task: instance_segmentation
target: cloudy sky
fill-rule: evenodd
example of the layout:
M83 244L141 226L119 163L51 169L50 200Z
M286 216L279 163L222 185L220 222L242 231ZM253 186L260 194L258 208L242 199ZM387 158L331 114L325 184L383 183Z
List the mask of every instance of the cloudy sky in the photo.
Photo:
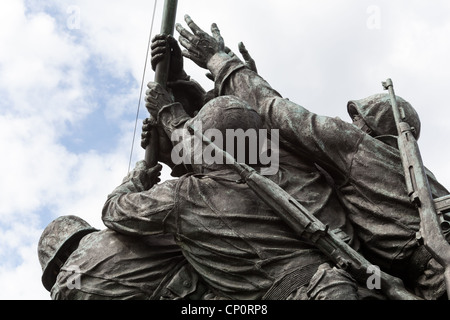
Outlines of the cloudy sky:
M58 216L72 214L80 216L97 228L104 228L100 218L102 207L107 195L119 184L127 172L130 156L133 164L145 155L138 145L141 121L148 115L141 103L136 141L131 154L134 128L152 15L155 2L151 0L108 1L104 0L2 0L0 8L0 136L2 177L0 183L0 299L49 299L49 294L40 283L41 271L37 256L37 242L45 226ZM228 46L237 53L237 43L242 40L257 62L259 73L284 96L320 114L349 119L346 113L346 101L382 92L381 81L393 78L396 93L415 105L422 119L422 133L419 143L425 163L445 186L450 188L448 137L450 116L449 94L450 80L450 2L446 0L371 1L355 0L283 0L279 1L243 0L237 1L183 0L179 3L177 21L183 23L183 14L188 14L203 28L209 31L212 21L217 23ZM208 90L213 85L194 64L186 61L185 70ZM153 35L160 31L163 0L158 0L156 8ZM148 66L145 81L152 81L154 74Z

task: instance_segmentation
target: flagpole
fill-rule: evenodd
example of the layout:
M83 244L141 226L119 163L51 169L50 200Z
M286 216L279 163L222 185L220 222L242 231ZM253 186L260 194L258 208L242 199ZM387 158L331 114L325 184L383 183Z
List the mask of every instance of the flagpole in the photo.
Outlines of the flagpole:
M160 34L169 35L173 36L174 32L176 15L178 0L165 0ZM153 167L159 162L157 157L159 148L158 141L158 133L156 128L151 128L151 136L149 144L146 149L144 161L146 161L147 165ZM158 63L156 67L154 81L166 88L168 78L170 62L170 52L167 52L163 60ZM150 115L150 122L152 125L156 125L156 120Z

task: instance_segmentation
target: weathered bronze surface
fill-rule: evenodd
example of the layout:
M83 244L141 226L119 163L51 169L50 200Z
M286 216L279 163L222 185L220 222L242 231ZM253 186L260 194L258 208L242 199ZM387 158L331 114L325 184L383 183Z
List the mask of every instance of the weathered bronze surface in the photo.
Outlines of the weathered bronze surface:
M167 86L154 81L148 84L146 106L155 121L144 121L141 146L147 149L157 129L159 147L153 157L172 168L173 179L161 182L159 176L162 166L141 160L108 197L101 215L107 229L74 237L64 218L54 223L44 232L40 245L40 258L47 288L55 299L237 299L254 300L267 299L328 300L397 299L442 299L446 294L447 240L441 228L449 225L445 215L449 210L449 193L420 162L421 175L412 179L402 165L406 146L399 149L397 126L392 109L398 103L416 139L420 136L420 119L409 102L393 94L378 94L359 100L350 100L347 107L352 123L314 113L280 95L257 72L256 64L243 44L238 45L243 61L226 47L217 24L212 24L211 35L201 29L188 15L184 17L189 30L177 23L178 42L168 34L157 35L152 42L152 66L155 71L161 61L170 59L170 66L166 66ZM239 164L226 150L223 154L228 161L219 162L221 149L216 149L217 137L229 130L275 131L269 140L280 142L270 153L277 152L277 173L265 176L260 174L265 168L261 161L250 162L248 155L251 145L245 145L246 159ZM183 70L183 56L210 72L208 77L214 81L214 90L207 92ZM216 162L195 162L196 136L202 147L207 130L215 130L215 143L205 140ZM174 162L173 151L180 146L193 153L180 164ZM423 208L434 216L424 220ZM51 241L57 234L64 236L57 241ZM425 246L417 235L424 235ZM437 249L430 240L440 243ZM179 44L186 49L182 53Z

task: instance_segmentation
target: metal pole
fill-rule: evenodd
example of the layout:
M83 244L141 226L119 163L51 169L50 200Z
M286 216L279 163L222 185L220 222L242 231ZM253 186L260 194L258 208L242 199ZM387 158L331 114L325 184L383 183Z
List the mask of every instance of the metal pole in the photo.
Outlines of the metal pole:
M164 5L161 29L160 33L166 35L173 35L174 31L177 7L178 0L165 0ZM156 128L151 129L151 137L150 142L146 149L145 155L145 159L146 163L150 166L155 166L158 162L158 133ZM154 81L166 88L167 83L170 63L170 52L167 52L164 59L156 66L155 75ZM150 116L150 122L152 125L156 125L156 119Z

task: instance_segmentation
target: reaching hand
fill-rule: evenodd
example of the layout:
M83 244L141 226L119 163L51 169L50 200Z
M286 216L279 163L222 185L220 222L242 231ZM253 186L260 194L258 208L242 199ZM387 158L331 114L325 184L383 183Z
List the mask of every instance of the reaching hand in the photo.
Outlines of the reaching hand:
M176 25L176 30L180 33L179 42L186 50L182 51L182 55L188 58L201 67L207 69L207 64L213 55L220 52L225 52L225 48L224 41L216 24L214 22L211 27L211 32L213 36L211 36L198 27L190 17L186 14L185 19L187 24L192 31L192 33L185 29L179 24Z

